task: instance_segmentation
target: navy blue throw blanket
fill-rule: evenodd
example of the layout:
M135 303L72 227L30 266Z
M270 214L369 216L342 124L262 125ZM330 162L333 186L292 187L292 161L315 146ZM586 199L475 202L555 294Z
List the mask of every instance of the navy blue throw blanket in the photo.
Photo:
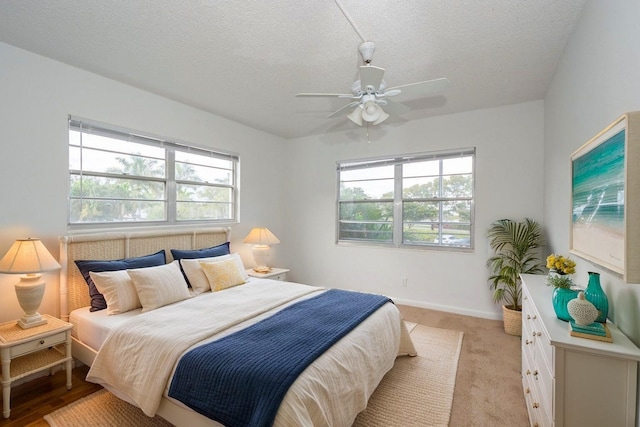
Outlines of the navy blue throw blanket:
M168 395L184 403L196 411L229 427L271 426L284 396L302 371L324 352L390 299L379 295L333 289L285 308L276 314L242 330L187 352L179 361Z

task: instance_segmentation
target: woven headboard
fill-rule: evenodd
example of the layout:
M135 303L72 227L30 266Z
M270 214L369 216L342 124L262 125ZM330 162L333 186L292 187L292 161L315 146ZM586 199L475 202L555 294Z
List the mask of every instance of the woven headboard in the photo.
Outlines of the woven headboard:
M90 299L87 285L74 262L76 260L108 260L142 256L164 249L167 257L167 263L173 261L170 249L181 249L185 250L198 249L215 246L229 241L230 228L209 228L184 229L160 231L130 232L107 232L91 234L80 234L60 237L60 263L62 267L60 274L60 317L67 322L71 310L90 305Z

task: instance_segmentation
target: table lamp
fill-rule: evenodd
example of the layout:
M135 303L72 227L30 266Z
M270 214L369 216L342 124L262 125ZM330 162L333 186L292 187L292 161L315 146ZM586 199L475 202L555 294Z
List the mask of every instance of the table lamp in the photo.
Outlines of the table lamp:
M243 241L245 243L253 244L252 251L254 259L257 265L254 267L254 271L262 273L268 272L271 270L267 265L267 259L269 255L270 245L272 245L280 243L279 239L267 228L253 228Z
M48 323L37 311L41 303L44 294L45 284L39 273L62 268L39 239L17 239L14 244L0 261L0 273L13 274L22 274L20 281L15 286L16 295L20 305L25 313L16 323L24 329Z

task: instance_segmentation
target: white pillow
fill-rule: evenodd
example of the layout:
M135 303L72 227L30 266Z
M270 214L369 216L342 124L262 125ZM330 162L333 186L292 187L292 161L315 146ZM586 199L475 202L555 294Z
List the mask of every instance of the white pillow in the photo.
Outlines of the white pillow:
M237 252L233 254L220 256L195 259L181 259L180 262L183 270L193 290L194 294L198 294L210 290L210 284L199 262L221 262L233 258L237 264L244 281L248 279L248 275L246 272L240 256Z
M97 289L105 298L107 305L107 315L113 315L122 313L142 307L134 284L126 270L119 271L99 272L91 272L89 273Z
M220 291L235 286L246 283L234 259L228 259L223 261L212 262L200 261L202 269L210 284L211 290L214 292Z
M178 261L173 261L172 263L160 266L126 270L129 276L130 276L137 291L142 307L142 312L149 311L190 297L187 284L178 265Z

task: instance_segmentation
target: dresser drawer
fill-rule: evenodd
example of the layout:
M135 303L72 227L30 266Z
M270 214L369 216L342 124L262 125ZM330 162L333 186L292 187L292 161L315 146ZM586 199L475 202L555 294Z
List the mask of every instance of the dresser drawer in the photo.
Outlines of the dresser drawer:
M67 336L67 332L61 332L38 340L33 340L25 343L16 345L10 348L10 357L13 358L36 351L66 342Z

